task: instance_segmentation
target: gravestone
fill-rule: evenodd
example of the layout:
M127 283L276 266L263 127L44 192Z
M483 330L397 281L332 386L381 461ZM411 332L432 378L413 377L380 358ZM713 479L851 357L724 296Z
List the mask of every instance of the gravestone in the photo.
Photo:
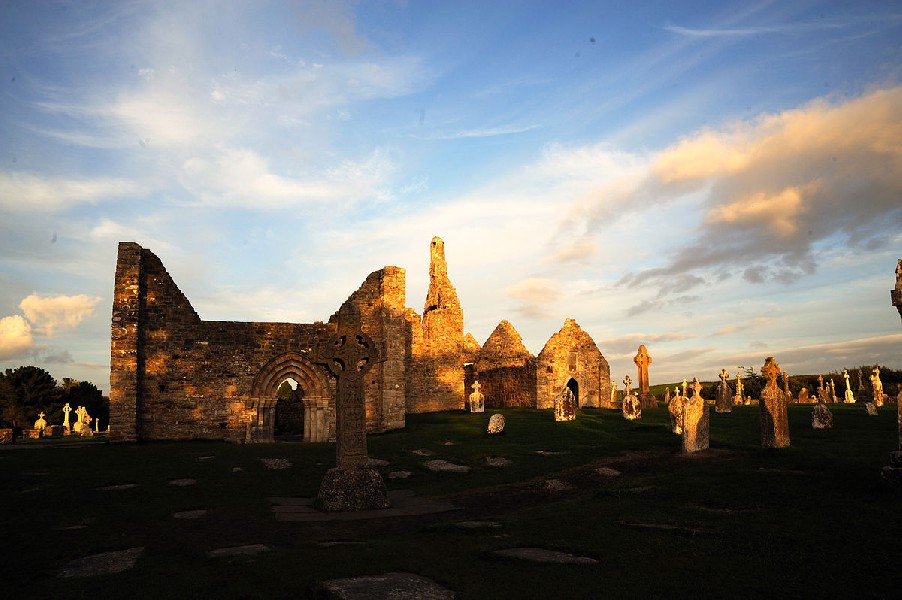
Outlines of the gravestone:
M818 396L819 401L825 403L830 402L831 398L830 397L829 389L824 385L824 380L823 375L819 375L818 378L819 385L817 390Z
M651 408L656 408L657 404L655 396L649 390L649 385L648 366L653 362L644 345L640 345L637 354L634 358L634 362L638 369L638 397L642 408L650 409Z
M731 412L733 391L727 381L729 375L726 369L722 369L720 376L721 382L719 385L715 401L715 408L716 412L721 413Z
M316 348L313 362L324 365L337 379L336 434L336 467L328 470L322 481L315 503L316 508L329 512L388 508L390 504L385 484L379 472L368 465L365 426L365 409L363 393L363 377L380 356L372 339L368 335L345 328Z
M683 425L684 403L688 399L679 392L679 388L675 386L674 390L674 394L668 405L668 410L670 414L672 432L678 435L682 435L683 431Z
M877 416L877 408L875 403L873 402L869 402L867 403L866 404L866 410L868 415L871 416Z
M850 380L849 375L847 369L843 369L843 375L846 387L844 395L844 403L855 403L855 398L850 386Z
M504 433L505 423L505 419L503 415L499 413L491 415L487 428L487 434L492 435L499 435Z
M858 370L858 386L857 393L859 397L863 398L866 394L866 390L864 382L864 376L863 372L860 367Z
M12 444L14 440L13 434L14 430L10 428L0 429L0 444Z
M41 435L41 430L37 429L22 429L23 438L28 439L40 439Z
M610 403L612 407L616 406L618 400L617 395L618 394L617 389L616 382L613 380L611 380L611 390Z
M819 401L814 408L811 416L813 429L832 429L833 423L833 416L831 412L824 403Z
M787 408L787 399L784 393L777 385L777 377L780 372L779 366L773 357L768 357L761 371L767 380L767 384L760 394L759 410L761 437L761 445L765 448L783 448L790 446L789 426Z
M571 421L576 419L576 399L571 389L565 385L557 395L554 400L553 410L555 421Z
M43 431L47 425L45 418L44 420L45 414L42 410L38 415L39 417L34 424L34 429Z
M683 403L683 424L682 445L684 453L692 453L707 449L709 445L709 406L699 394L703 386L695 377L692 384L693 395Z
M834 380L831 377L830 382L830 394L833 403L839 403L836 393Z
M60 437L63 435L64 429L62 425L49 425L44 428L42 433L43 437Z
M883 390L883 386L880 377L880 371L879 367L875 367L870 378L873 392L873 402L878 407L883 406L885 396Z
M472 385L473 391L469 396L469 409L471 413L480 413L484 412L485 405L484 402L484 395L479 391L481 387L477 379Z
M637 396L633 394L630 386L632 382L631 378L627 375L623 381L625 387L623 392L622 411L623 417L628 420L633 420L640 419L642 408L640 400Z
M799 393L798 399L798 403L802 404L811 402L810 400L807 388L803 387Z
M87 413L85 407L80 406L74 411L76 414L76 419L72 426L71 431L74 433L80 434L83 427L83 423L84 417Z
M782 372L783 390L786 397L787 401L792 401L792 396L789 384L789 377L788 373L784 370Z
M665 404L669 405L671 398L671 394L669 386L668 385L665 389L665 395L664 400Z
M68 435L70 431L69 414L72 410L69 404L70 403L66 403L62 410L64 414L64 420L63 424L64 430L64 434Z
M744 387L742 383L741 371L738 371L737 374L736 390L733 399L733 404L738 406L743 404L743 397Z

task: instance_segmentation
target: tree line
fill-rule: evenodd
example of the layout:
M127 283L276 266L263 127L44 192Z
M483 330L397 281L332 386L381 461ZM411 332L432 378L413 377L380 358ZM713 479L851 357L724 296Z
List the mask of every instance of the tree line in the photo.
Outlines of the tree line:
M28 365L6 370L0 374L0 428L13 428L17 433L24 429L30 429L42 411L48 424L62 424L64 419L63 407L68 403L72 411L70 415L70 424L76 419L74 412L78 406L84 406L92 418L99 419L99 427L105 430L109 422L109 399L92 383L64 377L59 383L47 370Z

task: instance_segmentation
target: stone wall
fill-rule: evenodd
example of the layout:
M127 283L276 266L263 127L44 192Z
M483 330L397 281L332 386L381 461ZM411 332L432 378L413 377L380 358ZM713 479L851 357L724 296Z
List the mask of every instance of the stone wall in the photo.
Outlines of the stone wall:
M596 407L613 408L610 402L610 371L608 363L599 350L593 339L572 319L566 319L562 329L550 338L536 359L536 384L537 408L552 408L554 399L564 386L569 386L577 396L579 407Z
M486 408L527 407L536 407L536 365L535 358L524 346L520 335L508 321L502 320L477 353L474 363L468 366L466 377L467 390L471 391L473 382L478 379L484 396Z
M165 439L218 439L240 442L272 440L277 388L289 376L299 383L305 409L305 441L326 441L334 438L335 379L322 367L309 360L311 349L336 331L336 322L308 324L202 321L166 271L160 260L150 251L132 243L120 243L112 315L111 350L111 439L122 441ZM365 392L369 431L383 431L404 426L404 406L406 322L403 317L404 293L404 271L393 266L371 274L358 291L347 300L337 314L354 314L362 328L379 344L385 361L369 372Z

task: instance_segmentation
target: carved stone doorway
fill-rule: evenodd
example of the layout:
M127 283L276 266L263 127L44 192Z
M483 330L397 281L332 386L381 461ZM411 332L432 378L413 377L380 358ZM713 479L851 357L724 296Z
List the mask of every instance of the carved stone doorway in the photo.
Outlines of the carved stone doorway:
M287 378L279 388L276 399L274 429L274 437L276 441L302 441L304 437L304 415L305 409L303 401L304 395L304 389L293 378Z

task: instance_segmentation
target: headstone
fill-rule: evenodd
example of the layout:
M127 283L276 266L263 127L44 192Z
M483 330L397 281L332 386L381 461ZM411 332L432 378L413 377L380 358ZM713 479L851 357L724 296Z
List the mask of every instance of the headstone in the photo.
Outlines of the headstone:
M642 407L647 409L656 408L657 404L656 398L649 390L649 385L648 366L653 362L644 345L640 345L637 354L634 358L634 362L638 369L638 386L639 384L638 397Z
M40 439L41 435L41 430L37 429L23 429L22 432L24 439Z
M831 377L830 382L830 395L833 403L838 403L838 399L836 395L835 386L834 380Z
M64 419L63 426L66 433L68 434L70 427L69 418L69 414L72 410L69 404L70 403L66 403L62 410L64 414Z
M715 408L716 412L721 413L731 412L733 391L727 381L729 375L726 369L722 369L720 376L721 382L718 388L715 403Z
M824 380L823 375L819 375L818 379L819 385L817 390L818 396L820 402L826 403L831 401L829 390L824 384Z
M671 398L671 394L669 386L665 388L665 395L664 400L665 404L669 405Z
M779 366L773 357L768 357L761 371L768 381L761 393L759 408L761 439L761 445L765 448L783 448L790 446L790 439L787 406L787 400L784 393L777 385L777 377L780 372Z
M85 407L79 406L75 411L76 415L76 419L71 429L72 433L80 434L83 427L83 421L84 417L87 413Z
M858 396L863 398L866 394L866 390L864 382L864 375L860 367L858 370L858 387L857 392Z
M784 387L783 390L788 402L792 400L792 396L789 384L789 376L785 369L782 373L782 379Z
M576 399L572 391L568 386L564 386L554 399L554 417L555 421L571 421L576 419Z
M492 435L499 435L504 433L505 423L505 419L503 415L499 413L495 413L490 417L487 429L487 434Z
M737 380L735 393L733 397L733 404L737 406L743 404L743 396L744 388L742 382L741 371L738 371L736 378Z
M611 380L611 395L610 402L611 406L615 406L617 402L617 388L615 380Z
M871 416L877 416L877 408L875 403L873 402L869 402L867 403L866 404L866 410L868 415Z
M799 393L798 399L798 403L804 404L810 402L810 400L807 388L803 387Z
M850 380L849 375L847 369L843 369L843 375L846 387L844 395L844 403L854 403L855 401L854 395L851 389L850 384Z
M0 444L12 444L14 440L13 432L14 430L10 428L0 429Z
M623 381L625 387L623 392L622 411L623 417L628 420L633 420L640 419L642 408L640 400L637 396L633 394L630 386L632 382L631 378L627 375Z
M700 394L703 385L695 377L692 384L693 396L684 401L683 412L683 453L692 453L707 449L709 445L709 407Z
M873 369L872 374L870 378L873 392L873 401L878 408L884 404L884 397L883 386L880 377L880 372L879 365Z
M43 429L43 437L62 437L64 429L62 425L49 425Z
M484 412L484 395L479 391L481 387L477 379L472 385L473 391L469 396L469 409L471 413L480 413Z
M811 416L813 429L832 429L833 423L833 416L831 412L823 402L818 401L813 410Z
M362 381L365 374L379 357L379 352L372 339L367 334L340 327L339 333L331 337L326 344L318 346L315 352L314 362L324 365L337 379L336 434L336 467L328 470L322 481L315 504L320 509L329 512L388 508L390 504L384 481L377 470L369 466L366 445L365 412Z
M34 429L41 430L41 431L47 426L47 422L44 418L45 414L42 410L38 415L39 417L34 424Z
M675 387L674 395L668 405L668 410L670 414L672 432L678 435L682 435L683 431L683 407L687 398L679 393L679 388Z

